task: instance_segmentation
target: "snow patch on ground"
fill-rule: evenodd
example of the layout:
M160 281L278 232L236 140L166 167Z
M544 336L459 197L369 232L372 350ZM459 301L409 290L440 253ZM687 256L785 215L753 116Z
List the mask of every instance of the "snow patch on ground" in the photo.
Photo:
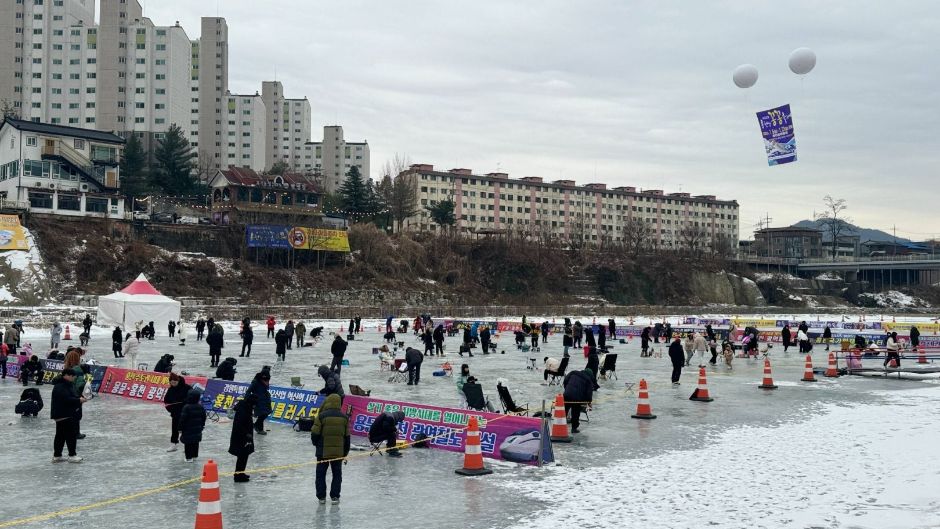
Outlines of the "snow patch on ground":
M7 286L2 286L0 289L0 302L4 303L8 303L18 301L18 297L14 296Z
M935 433L940 426L940 408L936 407L940 389L930 388L882 395L885 400L869 405L827 405L825 414L786 427L742 427L728 431L697 449L667 452L651 458L630 459L591 469L556 467L543 480L502 480L497 483L512 492L557 505L526 517L511 527L518 529L565 527L618 528L629 525L646 529L771 527L782 528L828 527L876 528L880 529L936 527L940 518L940 505L932 493L940 483L940 478L933 465L924 465L924 457L935 449Z
M417 278L417 281L428 284L433 285L438 285L437 281L431 279L425 278Z
M825 281L837 281L843 279L836 274L830 272L826 272L819 275L815 277L815 279Z
M929 304L923 300L901 292L891 291L876 293L864 293L859 295L859 298L870 299L879 307L905 308L929 306Z
M778 277L788 281L797 281L801 279L790 274L778 273L756 272L754 276L757 282L761 282L768 281L776 277Z
M19 279L4 277L6 284L2 287L8 295L0 295L0 303L4 303L18 300L14 293L24 291L34 292L38 293L42 291L47 279L44 269L44 264L34 237L30 231L24 226L23 230L30 250L15 250L3 252L0 256L10 268L20 274ZM11 280L17 283L9 284Z

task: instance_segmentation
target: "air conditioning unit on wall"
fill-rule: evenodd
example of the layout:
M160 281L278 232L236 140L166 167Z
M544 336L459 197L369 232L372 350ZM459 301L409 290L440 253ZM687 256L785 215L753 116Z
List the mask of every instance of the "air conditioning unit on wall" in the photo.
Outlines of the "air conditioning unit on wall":
M54 183L51 183L48 185L50 189L55 189L55 187L56 187Z
M81 184L81 191L86 192L89 190L88 184Z

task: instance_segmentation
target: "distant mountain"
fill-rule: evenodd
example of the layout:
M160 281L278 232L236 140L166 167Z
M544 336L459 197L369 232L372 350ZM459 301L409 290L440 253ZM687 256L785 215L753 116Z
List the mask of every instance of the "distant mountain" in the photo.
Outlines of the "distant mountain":
M894 238L891 234L880 230L862 228L849 224L847 228L843 233L845 235L858 235L860 238L860 242L873 241L881 241L890 242L895 240L899 243L908 243L913 242L908 239L901 237ZM829 233L824 228L819 221L803 220L794 224L795 227L810 228L819 229L823 231L823 241L830 241Z

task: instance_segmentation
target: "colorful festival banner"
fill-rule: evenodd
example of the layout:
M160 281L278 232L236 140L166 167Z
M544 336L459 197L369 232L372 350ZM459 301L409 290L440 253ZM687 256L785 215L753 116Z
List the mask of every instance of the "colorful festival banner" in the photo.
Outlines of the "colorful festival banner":
M323 399L316 391L270 386L269 391L271 395L272 411L268 417L269 421L289 424L293 424L301 418L312 418L316 416ZM237 401L243 398L249 387L248 383L212 379L207 382L203 398L203 403L207 410L225 413L234 406Z
M11 250L29 250L29 246L26 237L25 233L20 223L18 215L0 215L0 251Z
M756 113L763 137L769 166L794 162L797 160L795 134L789 104Z
M351 418L351 434L366 437L374 420L380 413L399 411L404 412L405 418L399 426L400 438L408 442L414 442L421 433L433 439L429 442L430 447L463 453L465 436L462 429L466 426L471 416L478 418L482 453L486 457L533 465L537 464L540 447L544 463L554 461L549 439L542 427L542 419L423 405L346 395L343 406L349 411Z
M343 230L336 230L294 226L262 225L247 225L246 230L246 243L249 248L271 248L305 250L314 250L340 252L350 252L350 249L347 232Z
M144 401L162 402L166 391L169 387L169 374L143 371L114 367L107 367L98 391L99 393L112 395ZM183 375L184 381L198 390L205 390L207 383L207 377Z

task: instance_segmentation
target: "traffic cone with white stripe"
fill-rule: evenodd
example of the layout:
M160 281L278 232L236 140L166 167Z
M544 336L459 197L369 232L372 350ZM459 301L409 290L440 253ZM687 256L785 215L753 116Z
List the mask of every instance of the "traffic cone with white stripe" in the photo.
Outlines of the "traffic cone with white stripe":
M638 401L636 413L630 416L633 418L638 419L655 419L657 416L651 413L651 406L649 402L648 387L645 379L641 379L639 383Z
M808 382L816 382L814 374L811 355L807 355L806 357L804 375L801 381Z
M769 390L777 389L779 387L773 383L771 368L771 365L769 359L765 358L764 365L763 381L759 388Z
M715 400L709 396L709 391L707 387L706 373L704 367L699 368L699 375L698 386L689 399L694 401L709 402Z
M825 377L838 377L839 375L836 363L835 353L830 352L828 360L828 366L824 374Z
M925 348L919 347L919 346L914 348L917 350L918 354L918 358L917 363L920 364L925 364L929 362L927 360Z
M557 394L554 405L552 426L550 440L554 442L570 443L573 439L570 434L567 422L565 409L564 398L562 394Z
M70 325L66 324L65 331L64 335L63 340L68 341L72 340L71 334L70 331Z
M223 525L222 518L218 472L217 464L210 458L204 466L195 522L195 529L222 529Z
M457 474L465 476L475 476L491 474L494 472L484 466L477 417L470 417L467 428L465 431L465 455L463 468L454 470Z

